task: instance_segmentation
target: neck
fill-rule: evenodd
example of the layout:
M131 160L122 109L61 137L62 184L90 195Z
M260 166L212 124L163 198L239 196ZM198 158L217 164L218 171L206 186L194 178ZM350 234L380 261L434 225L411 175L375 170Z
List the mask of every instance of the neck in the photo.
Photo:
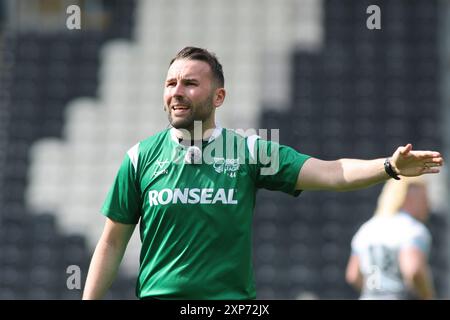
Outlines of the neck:
M200 122L197 124L196 122L191 128L187 129L181 128L180 129L174 128L176 137L181 141L192 141L192 142L204 140L208 141L212 135L216 126L215 124L208 124Z

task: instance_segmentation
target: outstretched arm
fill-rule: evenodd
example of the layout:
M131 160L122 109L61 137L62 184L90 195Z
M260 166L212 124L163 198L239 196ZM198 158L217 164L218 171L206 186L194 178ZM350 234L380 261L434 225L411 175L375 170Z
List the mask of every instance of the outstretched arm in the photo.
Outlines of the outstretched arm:
M323 190L346 191L364 188L384 181L390 178L384 168L384 164L385 158L370 160L346 159L341 159L333 161L326 161L314 158L310 158L304 164L298 176L296 187L297 190ZM393 171L400 176L416 176L431 173L439 173L439 167L443 165L443 159L439 152L431 151L420 151L412 150L412 144L397 148L390 160Z
M107 218L106 221L103 233L97 245L91 261L83 294L83 300L100 299L103 297L111 285L116 275L119 266L124 254L127 245L136 225L134 224L123 224Z

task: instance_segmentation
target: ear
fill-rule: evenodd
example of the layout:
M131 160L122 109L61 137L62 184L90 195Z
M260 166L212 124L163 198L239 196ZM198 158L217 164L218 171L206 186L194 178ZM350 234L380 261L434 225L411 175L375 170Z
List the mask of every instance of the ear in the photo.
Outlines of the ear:
M221 106L223 104L226 94L226 92L224 88L217 88L215 91L213 103L216 108Z

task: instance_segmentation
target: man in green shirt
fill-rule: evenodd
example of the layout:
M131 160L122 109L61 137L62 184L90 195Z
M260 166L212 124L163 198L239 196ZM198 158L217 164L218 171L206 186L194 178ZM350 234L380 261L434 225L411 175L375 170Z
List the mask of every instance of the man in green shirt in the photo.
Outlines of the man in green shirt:
M105 228L93 255L83 295L83 299L97 299L103 297L113 280L135 226L139 222L142 245L136 293L138 298L177 299L252 299L256 298L252 261L252 221L256 193L259 188L282 191L297 197L302 190L326 190L345 191L367 187L401 175L412 176L438 172L443 160L439 152L425 151L413 151L411 145L401 146L387 159L364 160L344 159L325 161L302 154L289 147L253 135L246 137L234 131L216 126L215 110L222 105L226 95L222 66L213 54L201 48L187 47L179 52L170 64L165 84L164 97L165 108L171 127L139 142L128 151L101 210L106 217Z

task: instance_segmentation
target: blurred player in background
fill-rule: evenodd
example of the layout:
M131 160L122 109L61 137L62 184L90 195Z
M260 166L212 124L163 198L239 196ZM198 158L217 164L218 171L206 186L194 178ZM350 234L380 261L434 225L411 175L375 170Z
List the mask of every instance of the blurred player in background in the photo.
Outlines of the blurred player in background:
M215 111L224 101L226 95L222 67L215 55L201 48L187 47L180 51L170 63L164 89L164 106L171 127L138 143L128 151L105 201L102 211L107 218L104 230L94 252L88 274L83 295L83 299L98 299L104 296L114 279L128 242L138 221L142 244L136 294L139 299L252 299L256 298L252 260L252 219L257 189L262 188L282 191L297 197L302 190L326 190L345 191L367 187L398 175L411 176L438 172L443 160L439 152L413 151L410 144L397 149L391 157L372 160L342 159L334 161L325 161L301 154L291 148L256 136L243 137L232 130L218 127L215 120ZM270 162L262 161L261 151L267 151ZM204 159L207 149L211 151L211 158Z
M346 277L348 282L361 292L360 299L432 299L435 295L428 260L431 243L431 235L424 223L428 219L429 209L426 181L422 176L412 178L403 178L399 181L391 180L386 183L378 200L378 206L373 217L362 226L355 235L352 241L352 253L347 268Z

